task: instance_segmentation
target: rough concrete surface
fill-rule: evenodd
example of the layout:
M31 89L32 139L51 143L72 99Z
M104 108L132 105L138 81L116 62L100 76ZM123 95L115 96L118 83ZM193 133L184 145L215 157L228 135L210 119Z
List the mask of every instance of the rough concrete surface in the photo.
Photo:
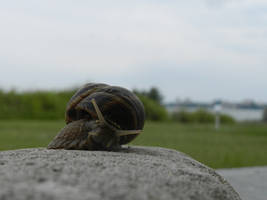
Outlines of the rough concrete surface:
M267 200L267 167L250 167L248 168L224 169L217 170L217 172L226 178L240 195L241 196L243 200Z
M42 149L28 149L0 152L0 200L13 200L17 199L24 200L36 199L63 200L73 199L78 200L93 199L100 200L104 199L119 200L117 199L138 200L153 199L170 200L174 199L183 200L240 200L239 196L227 182L213 170L209 168L178 151L160 148L146 147L130 147L118 152L95 151L53 150Z

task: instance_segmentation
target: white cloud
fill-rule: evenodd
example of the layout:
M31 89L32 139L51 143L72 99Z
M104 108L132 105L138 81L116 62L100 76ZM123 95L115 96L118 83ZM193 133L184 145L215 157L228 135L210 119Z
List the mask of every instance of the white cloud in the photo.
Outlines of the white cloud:
M106 1L47 1L39 2L33 1L12 3L7 1L0 7L0 24L1 28L0 37L0 63L1 71L0 86L8 87L15 86L19 88L48 88L69 86L89 80L109 82L124 85L128 87L147 87L154 85L160 86L169 100L176 95L199 96L212 98L218 97L213 86L214 77L220 77L220 73L227 79L227 74L237 75L241 72L248 74L259 71L267 73L266 67L267 25L266 27L267 11L267 3L262 0L239 0L217 1L212 0L198 1L194 0L184 1L127 1ZM245 97L246 93L235 94L229 87L230 93L225 89L225 94L232 98ZM173 85L178 85L177 90L185 90L182 94L170 92ZM202 95L195 85L202 85L205 89L206 93ZM260 94L251 94L257 98L267 98L267 96ZM246 85L247 79L240 77L240 82ZM243 91L240 84L235 90ZM264 78L259 73L259 83ZM234 83L235 79L230 79L228 83ZM181 79L181 72L186 78ZM221 83L218 87L225 88ZM186 86L182 87L184 81Z

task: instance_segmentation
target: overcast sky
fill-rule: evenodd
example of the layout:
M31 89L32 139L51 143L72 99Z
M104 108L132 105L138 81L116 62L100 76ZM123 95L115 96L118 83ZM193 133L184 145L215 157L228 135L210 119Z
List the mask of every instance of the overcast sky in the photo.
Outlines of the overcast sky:
M132 1L122 0L101 0L95 1L75 0L53 0L41 1L31 0L25 1L15 0L1 2L0 10L0 88L8 89L15 88L19 90L46 89L57 89L80 85L89 82L102 82L115 85L119 85L130 89L134 88L145 89L155 86L159 87L167 102L174 101L177 97L182 99L188 97L194 100L209 101L220 98L221 99L237 101L247 99L252 99L263 102L267 102L267 0L167 0L163 1L155 0L136 0Z

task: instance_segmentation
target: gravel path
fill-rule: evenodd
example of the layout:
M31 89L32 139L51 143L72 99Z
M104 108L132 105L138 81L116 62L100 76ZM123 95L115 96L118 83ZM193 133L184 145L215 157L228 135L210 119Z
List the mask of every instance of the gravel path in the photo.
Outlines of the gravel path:
M267 166L265 167L252 167L248 168L226 169L222 169L216 171L221 175L233 186L235 190L239 193L242 200L267 200Z

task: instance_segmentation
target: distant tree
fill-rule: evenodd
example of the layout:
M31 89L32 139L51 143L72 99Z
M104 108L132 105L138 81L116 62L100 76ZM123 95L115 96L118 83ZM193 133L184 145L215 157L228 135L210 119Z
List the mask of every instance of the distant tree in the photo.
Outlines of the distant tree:
M161 104L163 98L159 91L156 87L152 87L151 89L147 90L142 90L134 89L133 91L140 99L143 103L145 110L146 115L146 119L153 121L167 121L169 120L169 116L167 111L165 107Z
M142 95L148 97L150 99L151 99L160 104L162 104L163 96L160 92L158 88L156 87L152 87L148 90L140 90L136 89L132 90L135 91L133 92L139 95Z
M138 95L140 99L143 103L145 109L146 117L147 120L156 121L167 121L169 118L168 113L164 106L161 105L155 101L150 98L146 96L140 95Z
M263 120L266 124L267 122L267 107L265 107L263 115Z
M160 92L158 88L154 87L152 87L148 92L147 96L157 102L161 104L163 99L163 97Z

